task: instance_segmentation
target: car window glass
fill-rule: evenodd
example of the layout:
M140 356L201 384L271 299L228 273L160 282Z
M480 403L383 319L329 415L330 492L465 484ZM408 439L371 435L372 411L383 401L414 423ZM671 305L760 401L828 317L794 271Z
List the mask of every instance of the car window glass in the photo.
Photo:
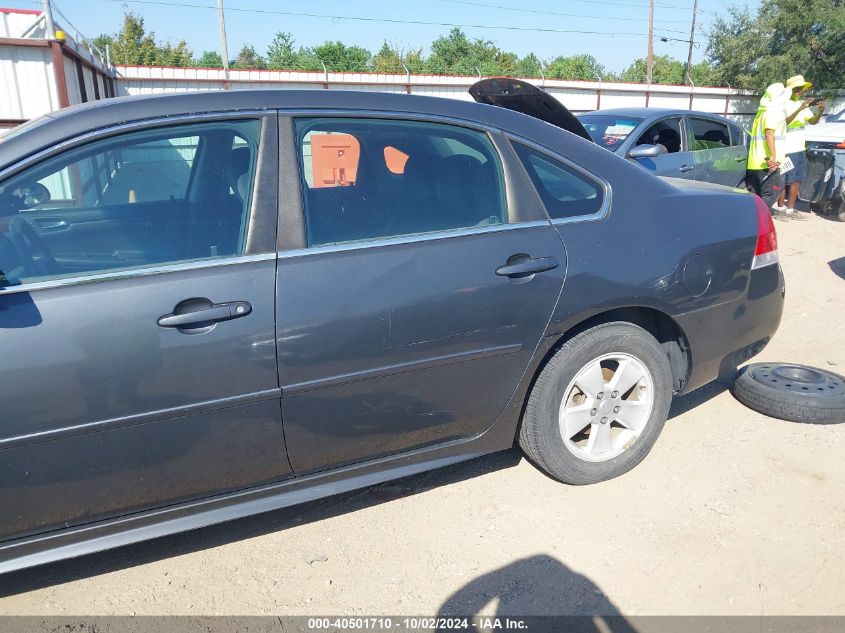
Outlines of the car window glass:
M399 175L404 174L405 166L409 157L407 154L391 146L384 147L384 157L387 168L392 174Z
M375 119L297 119L308 244L313 246L487 226L506 223L507 217L501 164L492 143L485 133L447 124Z
M740 127L736 125L730 125L731 141L731 146L747 146L747 135L745 131Z
M642 122L642 118L630 117L619 117L610 115L594 114L586 114L578 117L594 142L608 149L613 150L621 144L638 126Z
M515 148L552 219L569 218L597 213L603 205L603 188L597 183L561 162L520 143L514 143Z
M649 127L636 141L636 146L647 144L651 145L656 144L663 145L666 149L668 153L676 153L682 151L681 118L667 118L659 121Z
M0 285L87 275L107 271L241 254L257 154L260 121L236 121L177 126L133 132L96 141L60 154L14 176L0 184Z
M717 149L730 146L730 139L728 125L725 123L707 119L691 117L690 120L693 139L693 150Z

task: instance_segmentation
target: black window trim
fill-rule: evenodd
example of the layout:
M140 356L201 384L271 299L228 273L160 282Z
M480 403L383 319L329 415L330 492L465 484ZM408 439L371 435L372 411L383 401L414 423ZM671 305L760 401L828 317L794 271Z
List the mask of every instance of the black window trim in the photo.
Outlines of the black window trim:
M526 181L531 187L545 212L548 219L553 225L602 220L610 214L612 203L612 187L608 181L592 172L568 158L538 143L511 133L504 133L510 143L519 143L568 167L596 185L602 190L603 196L602 204L598 211L593 213L563 218L552 218L542 202L542 198L537 190L522 161L519 162ZM512 147L512 151L516 154L516 150Z

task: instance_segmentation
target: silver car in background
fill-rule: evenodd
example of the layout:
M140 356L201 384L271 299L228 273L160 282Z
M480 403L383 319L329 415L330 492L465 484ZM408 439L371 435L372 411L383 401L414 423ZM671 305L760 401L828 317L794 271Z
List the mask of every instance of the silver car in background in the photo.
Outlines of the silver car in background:
M657 175L711 182L733 187L743 186L746 168L748 135L740 126L719 115L704 112L653 108L620 108L600 110L578 115L580 121L597 144L635 162Z

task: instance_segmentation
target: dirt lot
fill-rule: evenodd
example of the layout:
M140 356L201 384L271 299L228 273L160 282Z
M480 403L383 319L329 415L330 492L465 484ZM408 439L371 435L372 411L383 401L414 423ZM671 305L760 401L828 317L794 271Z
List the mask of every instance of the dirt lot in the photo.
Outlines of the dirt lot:
M672 416L652 455L629 475L601 485L579 488L557 485L512 451L358 493L0 578L0 614L398 614L473 613L526 614L567 613L683 614L845 614L845 425L815 427L765 418L739 405L723 387L713 385L675 403ZM760 359L802 362L845 372L845 225L813 216L809 222L778 223L787 287L786 313L778 335Z

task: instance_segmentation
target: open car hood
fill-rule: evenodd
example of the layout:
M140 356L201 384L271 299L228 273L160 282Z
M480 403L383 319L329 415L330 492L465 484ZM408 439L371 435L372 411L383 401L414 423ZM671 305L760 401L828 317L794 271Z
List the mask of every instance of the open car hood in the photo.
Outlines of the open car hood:
M491 78L479 81L470 87L469 93L477 102L507 108L542 120L591 141L591 137L577 118L559 101L543 90L524 81L508 78Z

